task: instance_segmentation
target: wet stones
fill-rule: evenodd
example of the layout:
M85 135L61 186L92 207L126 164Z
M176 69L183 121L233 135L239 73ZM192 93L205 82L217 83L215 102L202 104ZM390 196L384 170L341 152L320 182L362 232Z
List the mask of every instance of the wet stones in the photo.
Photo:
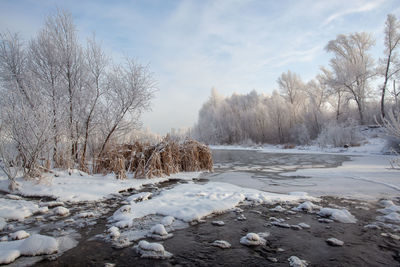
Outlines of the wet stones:
M331 246L343 246L344 244L344 242L338 239L334 238L328 238L326 241L327 244Z
M212 243L210 244L213 246L215 246L223 249L227 249L231 247L231 244L229 242L222 240L216 240Z

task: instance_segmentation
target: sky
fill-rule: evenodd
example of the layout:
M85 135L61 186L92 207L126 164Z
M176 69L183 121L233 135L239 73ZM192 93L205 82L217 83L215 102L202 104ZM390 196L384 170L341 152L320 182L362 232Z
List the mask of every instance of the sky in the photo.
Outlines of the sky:
M140 1L72 0L67 1L47 0L0 0L0 32L6 31L17 32L27 41L41 28L47 15L55 12L60 7L72 13L80 37L83 42L94 33L102 43L104 50L111 56L118 59L128 56L136 58L138 62L149 66L157 83L157 91L152 102L152 110L144 113L142 118L143 126L156 133L165 134L172 128L192 127L196 121L201 106L208 98L213 87L223 95L244 94L254 89L258 92L268 94L277 89L277 78L288 70L298 73L304 81L312 79L318 73L320 66L328 66L331 56L324 49L329 40L335 39L337 35L363 31L372 33L377 42L371 52L377 60L383 54L383 29L387 14L391 13L400 18L400 0L284 0L280 1L268 0L144 0Z

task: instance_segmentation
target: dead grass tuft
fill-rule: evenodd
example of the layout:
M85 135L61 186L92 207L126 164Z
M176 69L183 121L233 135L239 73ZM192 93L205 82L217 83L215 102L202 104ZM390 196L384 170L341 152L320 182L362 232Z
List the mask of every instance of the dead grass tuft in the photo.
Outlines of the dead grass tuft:
M181 143L172 140L167 137L156 145L151 145L147 143L138 143L121 145L105 152L103 157L97 160L94 169L94 173L103 173L114 172L119 179L126 179L126 172L133 172L135 178L148 178L159 177L183 171L198 171L205 170L212 171L213 165L211 151L207 146L196 141L188 139Z

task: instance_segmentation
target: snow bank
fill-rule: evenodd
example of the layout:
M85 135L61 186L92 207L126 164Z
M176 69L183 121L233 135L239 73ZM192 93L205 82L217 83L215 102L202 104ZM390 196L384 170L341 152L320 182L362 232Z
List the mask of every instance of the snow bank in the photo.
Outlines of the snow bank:
M46 183L38 183L35 181L29 181L22 179L16 179L21 185L19 193L25 196L46 196L56 198L60 201L78 202L83 201L98 201L111 195L127 189L139 189L148 184L155 184L173 179L182 179L189 180L194 178L198 178L201 172L192 172L173 174L167 177L147 179L134 179L132 178L124 180L116 179L114 175L90 175L80 172L74 172L70 175L65 171L61 171L56 174L60 177L45 177ZM8 192L8 185L9 183L5 176L0 176L0 190ZM1 203L0 201L0 206L6 206ZM42 174L46 176L51 174Z
M39 206L31 202L23 200L19 200L9 199L0 198L0 217L5 219L6 220L18 220L22 221L24 219L33 215L34 213L39 212Z
M319 212L318 215L325 217L328 217L333 220L344 223L355 223L358 221L357 220L348 210L344 209L323 208L322 208Z
M23 240L12 241L6 242L0 242L0 264L7 264L12 262L16 259L21 256L33 256L45 254L52 254L58 252L58 243L56 239L52 237L35 234L28 238Z
M115 212L111 219L116 222L116 226L121 227L128 227L132 226L132 220L138 218L153 214L168 216L168 215L187 222L198 220L208 215L213 214L222 213L235 207L241 202L246 200L258 203L263 203L272 204L282 202L297 202L303 199L315 199L309 196L304 196L277 194L264 192L252 189L248 189L225 183L213 182L205 184L181 184L169 190L161 192L158 196L144 202L130 203L130 211L124 206Z

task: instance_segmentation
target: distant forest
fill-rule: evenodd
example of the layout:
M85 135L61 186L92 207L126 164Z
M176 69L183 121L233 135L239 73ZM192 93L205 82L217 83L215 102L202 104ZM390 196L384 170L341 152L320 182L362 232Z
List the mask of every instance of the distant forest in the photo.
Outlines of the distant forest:
M360 32L349 34L340 34L335 39L328 42L325 49L332 57L327 67L322 67L314 79L304 83L299 74L289 71L281 74L277 81L280 91L274 91L272 95L258 94L255 90L246 95L234 94L228 97L221 96L213 87L209 100L200 109L198 122L194 127L192 134L199 140L211 144L240 144L263 143L281 144L285 143L302 144L308 144L313 140L317 140L320 144L324 143L338 146L344 143L357 144L358 140L356 126L383 123L392 125L398 123L400 114L399 91L396 82L400 77L400 59L398 54L400 38L400 23L394 15L388 14L384 29L384 44L385 48L381 58L376 59L371 56L370 51L376 41L370 33ZM338 136L342 138L341 142L332 143L329 136Z

